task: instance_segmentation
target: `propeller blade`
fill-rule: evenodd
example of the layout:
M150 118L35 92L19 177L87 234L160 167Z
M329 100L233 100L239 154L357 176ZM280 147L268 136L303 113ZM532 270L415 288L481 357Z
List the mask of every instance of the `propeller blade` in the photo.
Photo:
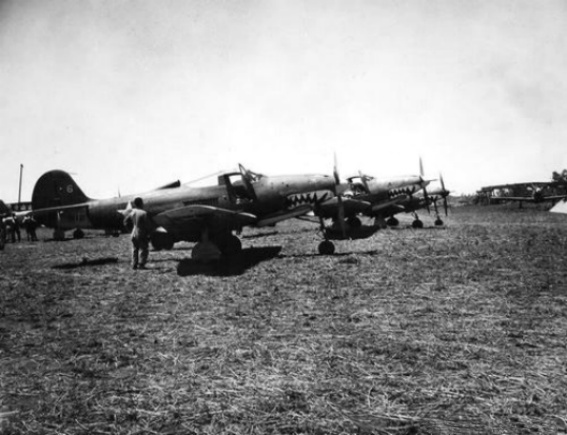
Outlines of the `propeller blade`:
M335 180L336 185L339 185L340 183L340 177L338 171L337 156L335 152L334 155L334 166L333 173Z
M439 173L439 177L442 190L443 203L445 214L445 216L448 216L448 204L447 197L450 193L446 188L443 177L441 173Z
M420 184L423 189L424 198L426 203L426 206L428 213L431 213L430 206L430 199L426 189L426 187L429 183L429 181L425 180L424 177L424 171L422 158L421 155L419 159L420 179Z
M340 178L338 170L337 156L335 151L334 156L334 167L333 172L335 180L335 193L337 197L338 205L338 214L339 224L342 232L343 238L346 238L346 232L345 215L344 204L342 200L343 189L340 182Z
M343 238L346 238L346 232L347 234L346 228L345 215L344 204L342 200L342 196L340 194L338 197L338 215L339 223L341 230Z
M431 212L430 207L430 199L428 194L427 191L426 187L424 185L423 190L424 198L426 203L426 207L429 214Z

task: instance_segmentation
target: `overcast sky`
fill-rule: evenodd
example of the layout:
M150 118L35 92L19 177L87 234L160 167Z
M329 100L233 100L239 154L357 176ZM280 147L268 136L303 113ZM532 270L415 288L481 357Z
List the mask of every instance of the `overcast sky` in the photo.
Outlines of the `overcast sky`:
M225 0L0 0L0 199L17 201L20 164L24 165L22 200L30 200L35 181L50 168L70 171L88 196L101 198L147 190L177 179L184 182L223 170L234 169L240 163L265 174L331 173L336 151L341 175L362 171L381 177L419 173L418 157L423 157L426 174L435 179L441 170L449 189L471 194L483 185L549 179L553 170L567 169L567 3L563 0L391 0Z

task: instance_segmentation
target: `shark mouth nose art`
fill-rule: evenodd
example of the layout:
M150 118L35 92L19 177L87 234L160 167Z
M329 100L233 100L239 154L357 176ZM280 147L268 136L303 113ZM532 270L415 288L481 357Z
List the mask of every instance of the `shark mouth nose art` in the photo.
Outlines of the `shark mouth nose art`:
M416 192L413 188L407 187L406 188L392 189L388 191L388 194L390 198L396 197L402 195L411 195Z
M324 200L331 196L328 191L317 191L315 192L311 192L299 194L294 194L287 196L286 201L286 207L290 209L306 204L315 204Z

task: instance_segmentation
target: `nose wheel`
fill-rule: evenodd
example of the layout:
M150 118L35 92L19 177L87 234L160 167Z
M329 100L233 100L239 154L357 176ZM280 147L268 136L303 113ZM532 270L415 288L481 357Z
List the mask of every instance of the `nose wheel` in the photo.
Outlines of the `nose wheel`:
M320 225L320 229L323 235L324 239L318 246L318 251L320 255L333 255L335 252L335 246L333 242L329 240L329 236L328 236L326 227L325 226L324 220L320 215L319 217Z
M392 216L386 222L388 226L390 226L394 227L399 225L399 220L396 218Z
M412 223L412 228L417 229L422 229L424 225L422 221L418 218L416 216L416 218Z
M333 255L335 251L335 247L334 243L329 240L324 240L319 244L318 249L320 255Z

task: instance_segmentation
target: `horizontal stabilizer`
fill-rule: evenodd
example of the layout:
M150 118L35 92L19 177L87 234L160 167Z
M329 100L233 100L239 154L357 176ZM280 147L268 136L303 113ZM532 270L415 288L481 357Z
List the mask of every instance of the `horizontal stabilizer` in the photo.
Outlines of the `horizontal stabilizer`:
M31 212L34 216L38 216L44 214L56 212L77 211L81 209L88 208L90 202L81 203L77 204L67 205L48 207L36 209L32 209Z
M346 212L351 213L361 213L367 211L371 204L371 203L366 201L360 200L353 198L341 198L343 207ZM339 198L336 196L322 203L320 208L327 211L333 209L339 209Z
M302 205L292 210L284 211L273 214L265 217L258 222L255 226L261 227L266 226L273 225L281 221L300 216L304 215L312 211L312 206L308 205Z

